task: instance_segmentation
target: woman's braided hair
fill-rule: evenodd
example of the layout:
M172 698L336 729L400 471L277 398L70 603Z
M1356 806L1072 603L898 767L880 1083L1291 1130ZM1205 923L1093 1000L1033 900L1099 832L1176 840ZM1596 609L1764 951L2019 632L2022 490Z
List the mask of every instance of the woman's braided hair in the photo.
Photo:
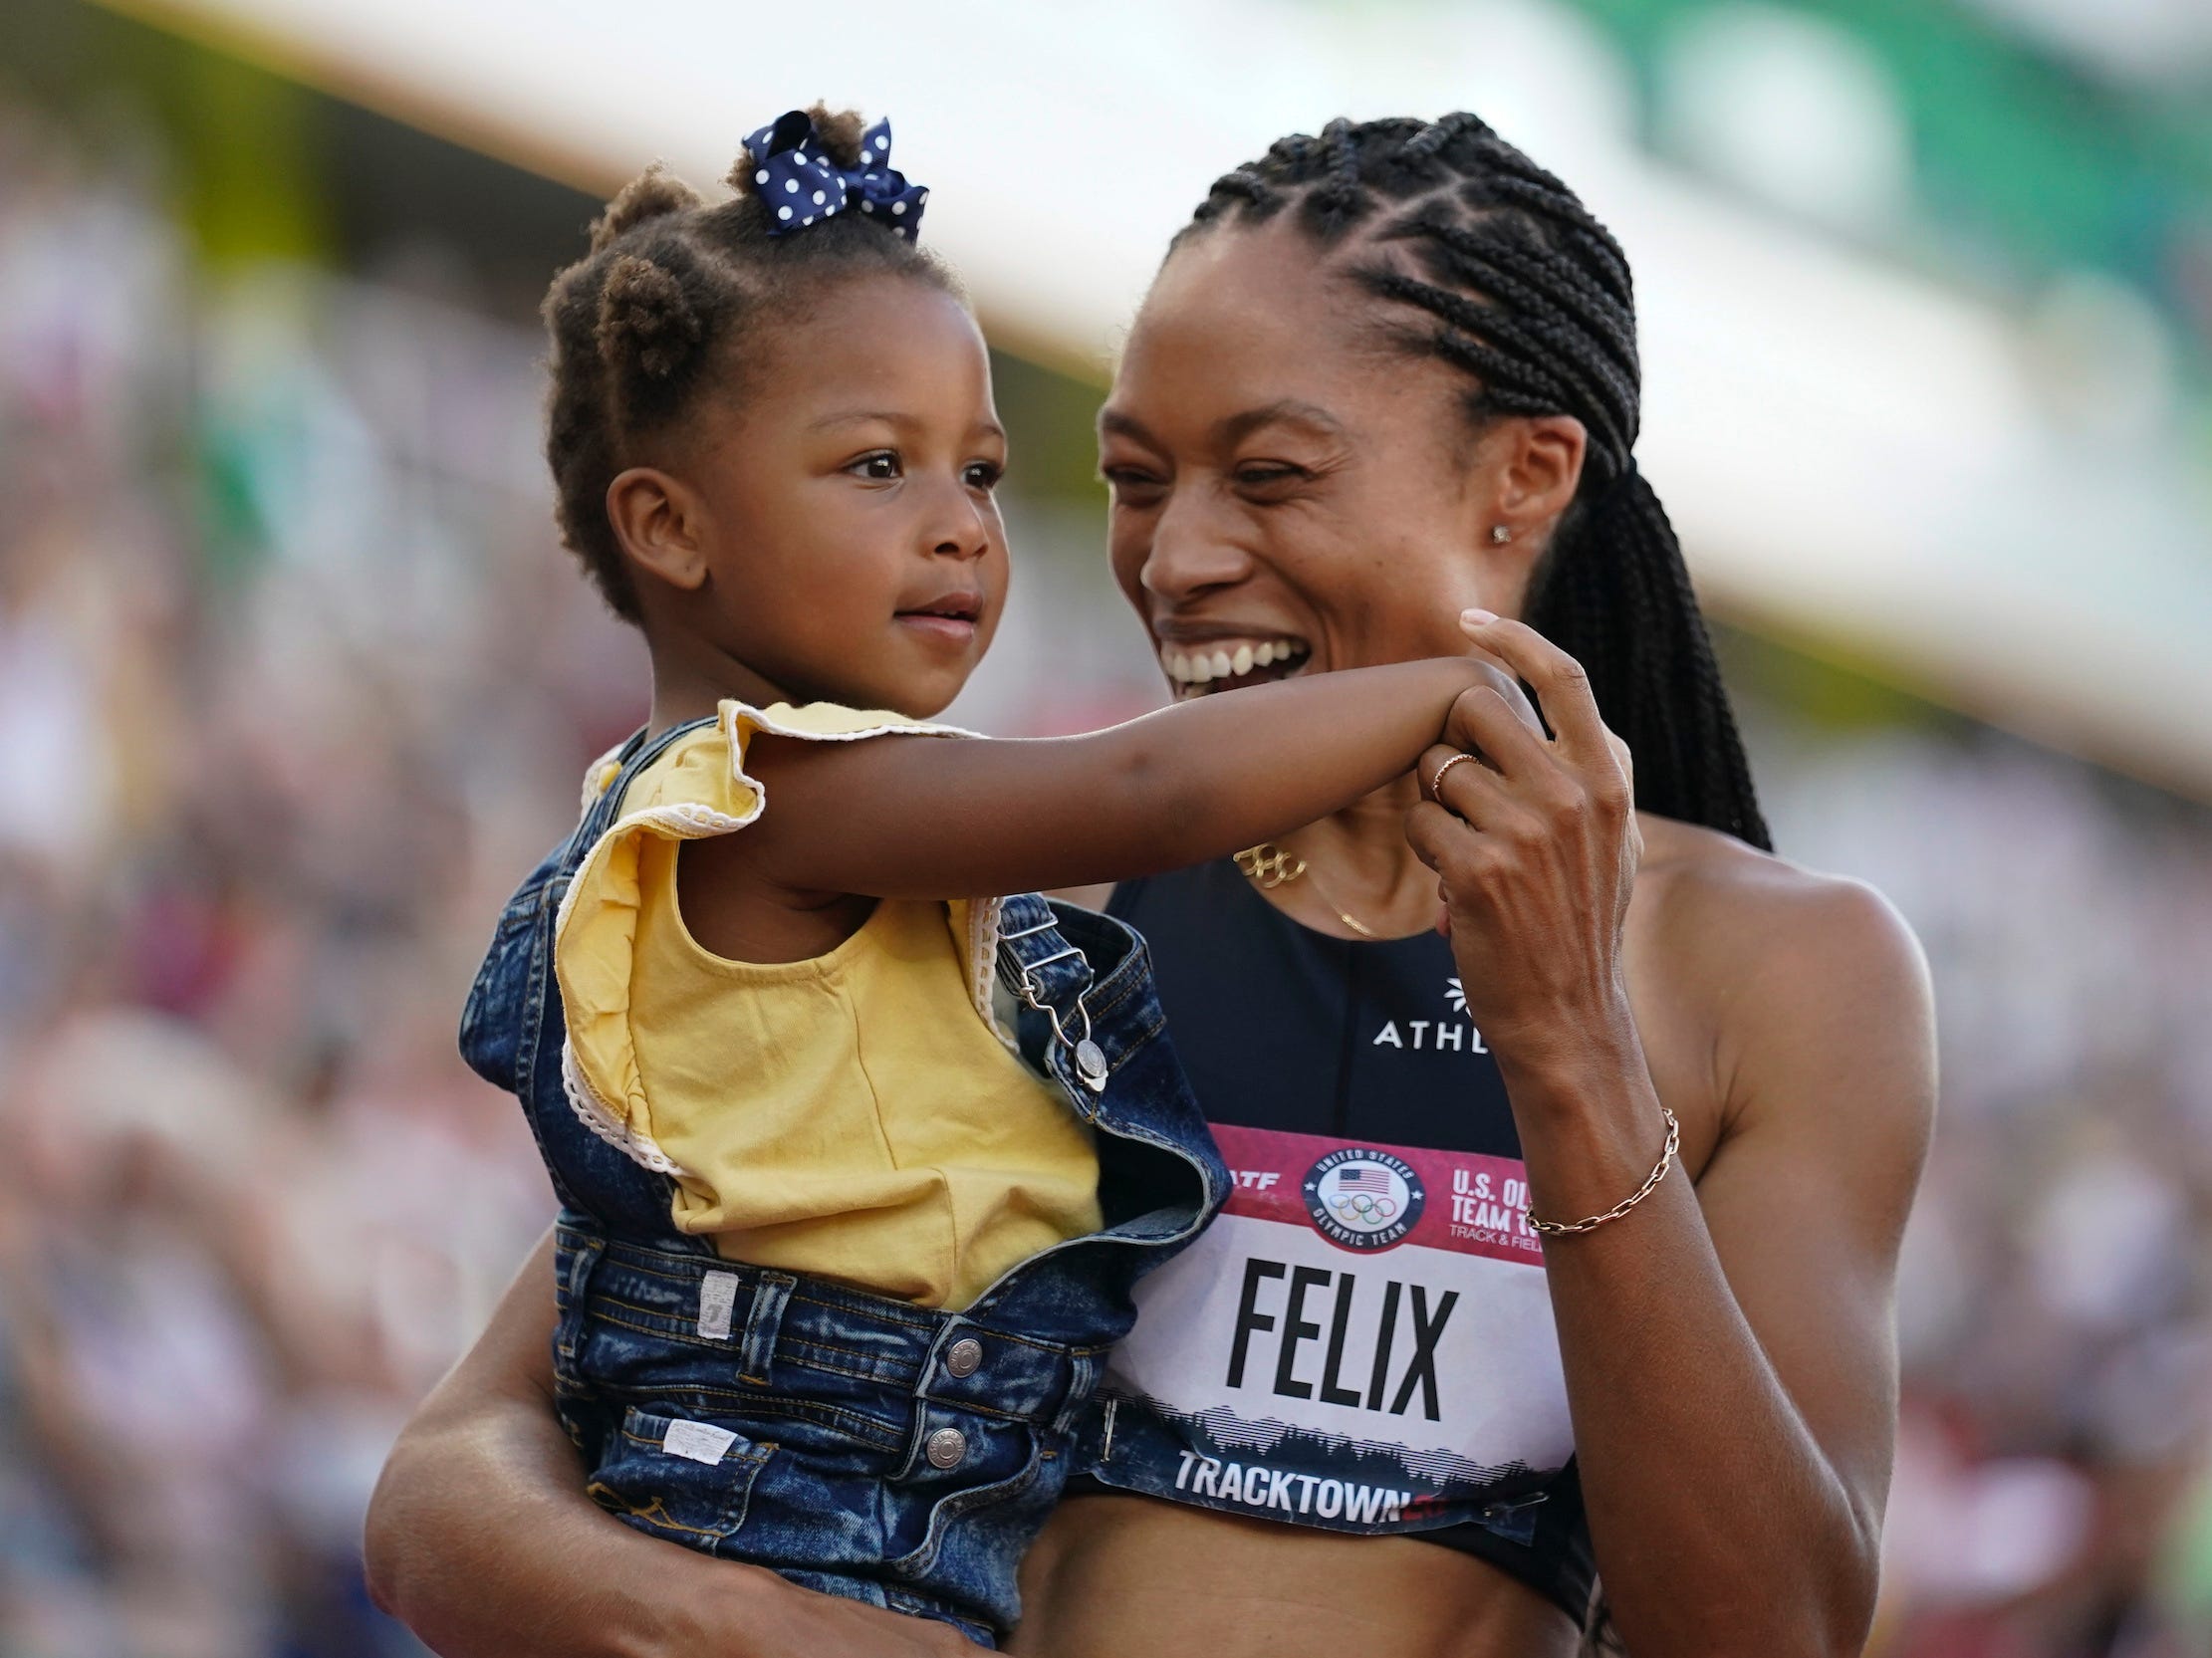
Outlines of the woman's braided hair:
M1302 230L1325 249L1350 248L1352 279L1372 296L1406 311L1380 320L1395 345L1455 364L1474 380L1464 404L1477 429L1498 416L1573 415L1589 432L1585 468L1577 496L1532 577L1526 620L1585 665L1603 718L1631 749L1639 808L1712 828L1771 850L1733 715L1672 525L1631 457L1639 426L1640 375L1630 270L1619 244L1568 187L1468 113L1437 119L1332 120L1319 137L1295 133L1217 181L1176 243L1227 224L1267 220L1288 209Z
M564 543L577 555L610 606L625 620L639 620L636 592L605 507L609 484L632 461L634 444L696 407L709 389L733 398L743 395L746 368L772 331L804 318L808 300L837 282L879 273L912 277L957 297L958 284L944 264L884 224L857 211L832 217L795 234L771 237L769 211L754 193L754 157L743 151L726 179L738 194L714 205L655 165L623 187L591 228L590 252L556 276L541 309L553 347L546 449L557 489L557 516ZM818 107L811 111L822 150L843 169L857 166L863 119Z

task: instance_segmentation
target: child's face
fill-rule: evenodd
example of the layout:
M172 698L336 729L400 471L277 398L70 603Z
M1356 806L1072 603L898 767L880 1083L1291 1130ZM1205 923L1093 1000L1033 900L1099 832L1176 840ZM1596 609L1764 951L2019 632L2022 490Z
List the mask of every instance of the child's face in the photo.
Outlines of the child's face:
M652 608L718 656L726 654L792 701L829 700L926 717L943 710L981 659L1003 608L1009 556L994 492L1006 462L1006 438L996 416L986 348L972 318L955 299L920 282L887 276L847 282L808 302L805 316L762 326L767 335L731 404L707 397L676 443L668 465L696 502L698 555L706 580Z

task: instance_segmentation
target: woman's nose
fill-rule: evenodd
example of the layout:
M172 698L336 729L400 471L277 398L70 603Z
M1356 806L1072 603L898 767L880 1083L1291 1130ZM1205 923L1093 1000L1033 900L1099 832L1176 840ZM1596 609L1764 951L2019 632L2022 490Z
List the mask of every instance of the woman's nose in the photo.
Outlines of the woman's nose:
M1140 581L1145 590L1168 603L1180 603L1209 591L1236 584L1250 575L1251 559L1235 543L1219 516L1206 511L1204 500L1192 496L1170 501L1158 516L1140 573Z

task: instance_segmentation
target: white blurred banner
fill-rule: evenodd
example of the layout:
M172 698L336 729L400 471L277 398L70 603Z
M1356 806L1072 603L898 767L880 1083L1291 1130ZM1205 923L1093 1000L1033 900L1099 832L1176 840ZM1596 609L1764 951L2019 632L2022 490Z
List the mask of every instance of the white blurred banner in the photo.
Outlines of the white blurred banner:
M1845 238L1898 210L1904 138L1879 83L1842 35L1793 13L1683 45L1666 118L1679 143L1748 155L1727 193L1660 167L1634 148L1638 96L1628 67L1580 14L1552 0L1330 7L1229 0L1128 0L1107 6L848 0L829 6L688 0L132 0L120 8L196 33L398 118L600 191L658 156L698 183L722 176L746 131L817 96L893 118L897 164L930 186L929 235L965 272L994 335L1009 348L1099 376L1167 240L1216 176L1284 134L1331 118L1472 109L1576 186L1626 242L1639 278L1647 386L1642 461L1682 527L1697 578L1727 614L1877 668L1938 699L2172 786L2212 795L2212 513L2203 457L2184 450L2158 320L2126 289L2086 279L2045 295L1967 293L1856 249Z

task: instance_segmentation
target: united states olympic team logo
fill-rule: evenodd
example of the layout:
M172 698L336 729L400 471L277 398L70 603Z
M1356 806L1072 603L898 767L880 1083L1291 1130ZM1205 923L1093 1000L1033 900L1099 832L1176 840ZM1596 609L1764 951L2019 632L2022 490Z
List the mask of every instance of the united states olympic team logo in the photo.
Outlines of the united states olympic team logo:
M1402 1159L1380 1150L1350 1147L1329 1152L1315 1163L1303 1181L1302 1193L1315 1227L1334 1244L1355 1251L1378 1251L1392 1247L1406 1237L1422 1214L1426 1196L1416 1171Z

